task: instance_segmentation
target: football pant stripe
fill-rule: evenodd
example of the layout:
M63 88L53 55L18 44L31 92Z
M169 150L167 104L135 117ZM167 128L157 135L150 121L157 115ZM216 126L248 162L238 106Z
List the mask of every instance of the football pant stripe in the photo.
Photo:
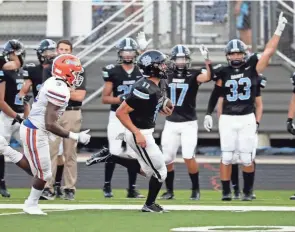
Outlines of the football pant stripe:
M37 163L38 169L40 173L40 179L44 180L44 177L42 168L40 162L40 160L38 152L37 145L36 131L35 129L31 129L33 130L33 154L35 155Z
M26 139L28 141L26 141L28 148L28 152L29 150L30 157L34 166L37 171L37 176L38 174L38 169L36 164L34 158L31 147L31 141L30 143L31 137L31 129L29 128L27 128Z
M158 179L161 180L161 176L157 169L155 168L147 152L145 148L140 148L142 149L149 164L149 165L153 170Z
M61 98L64 98L65 100L66 96L55 92L50 90L48 90L48 94L49 93L53 95L57 96Z
M136 142L136 139L134 134L132 134L133 136L134 142L141 157L146 164L149 165L143 155L139 147Z

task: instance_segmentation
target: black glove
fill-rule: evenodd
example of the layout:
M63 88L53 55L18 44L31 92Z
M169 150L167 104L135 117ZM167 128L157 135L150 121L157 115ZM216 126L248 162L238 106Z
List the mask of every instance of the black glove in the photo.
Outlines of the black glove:
M295 130L294 125L292 121L293 119L292 118L288 118L287 123L287 131L292 134L295 135Z
M27 95L23 97L22 98L23 102L28 104L29 103L31 98L33 97L31 96Z
M258 131L260 123L258 122L256 122L256 134Z
M12 123L12 125L13 125L18 122L20 125L24 119L18 114L17 114Z
M119 95L120 100L122 103L125 99L126 101L126 99L129 94L121 94L123 95Z

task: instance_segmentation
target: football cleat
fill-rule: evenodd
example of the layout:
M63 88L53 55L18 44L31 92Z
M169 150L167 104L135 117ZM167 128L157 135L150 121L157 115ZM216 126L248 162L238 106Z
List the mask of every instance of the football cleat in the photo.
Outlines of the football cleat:
M247 194L244 193L242 199L240 200L245 201L252 201L252 194L251 193Z
M108 148L103 147L103 148L98 151L98 152L93 154L86 162L86 165L89 166L90 166L97 163L105 162L111 155L109 152Z
M51 191L49 188L45 188L43 191L41 197L40 195L40 200L54 200L55 196L56 195L52 192Z
M54 184L54 193L56 196L56 198L63 198L63 194L60 184Z
M44 212L37 206L39 205L31 204L27 201L29 200L26 200L24 206L23 211L28 214L33 215L46 215L48 214Z
M255 200L256 198L256 194L252 193L252 200Z
M192 190L191 196L190 199L193 200L200 200L200 194L199 190Z
M112 198L113 196L112 190L110 185L106 185L105 187L104 185L103 191L105 199L106 198Z
M167 192L163 193L161 197L159 198L162 199L166 200L170 200L174 199L174 193L173 192L168 190Z
M239 200L241 197L240 191L234 191L233 199L235 200Z
M64 189L64 194L65 192L64 197L63 199L66 200L75 200L75 191L72 189Z
M134 189L127 189L128 193L127 194L127 198L145 198L145 196L140 194L138 190Z
M223 193L222 196L222 201L231 201L232 199L232 194L230 193L227 194Z
M6 187L5 181L3 180L1 181L0 182L0 195L1 193L2 197L6 197L9 198L10 197L10 193L8 191Z
M169 211L163 209L159 204L153 203L152 205L148 206L145 204L142 209L141 211L144 212L156 212L160 213L169 212Z
M290 199L291 200L295 200L295 194L291 196Z

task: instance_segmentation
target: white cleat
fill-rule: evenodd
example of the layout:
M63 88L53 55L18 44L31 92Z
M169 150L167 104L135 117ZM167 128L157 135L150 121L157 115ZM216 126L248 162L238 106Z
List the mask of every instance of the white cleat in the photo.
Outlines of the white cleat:
M24 206L23 211L28 214L33 215L47 215L47 213L43 212L38 206L38 205L29 204L26 199Z

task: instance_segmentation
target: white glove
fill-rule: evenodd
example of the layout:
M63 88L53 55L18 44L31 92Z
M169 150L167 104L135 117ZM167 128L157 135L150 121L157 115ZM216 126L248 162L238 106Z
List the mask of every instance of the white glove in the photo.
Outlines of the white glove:
M70 138L79 142L86 145L87 144L89 143L91 136L92 135L86 134L91 130L89 129L78 133L70 132L69 134L69 138Z
M213 126L213 120L211 115L206 115L204 119L204 128L209 132L210 132Z
M278 23L276 30L274 34L280 36L281 36L281 35L285 28L286 22L287 24L287 20L284 16L283 18L283 12L281 12L279 16Z
M141 49L142 51L146 49L149 44L152 40L150 39L148 42L146 39L145 34L142 30L142 32L139 32L136 38L140 51Z
M205 60L209 60L209 53L208 48L204 45L202 44L200 48L200 51Z

